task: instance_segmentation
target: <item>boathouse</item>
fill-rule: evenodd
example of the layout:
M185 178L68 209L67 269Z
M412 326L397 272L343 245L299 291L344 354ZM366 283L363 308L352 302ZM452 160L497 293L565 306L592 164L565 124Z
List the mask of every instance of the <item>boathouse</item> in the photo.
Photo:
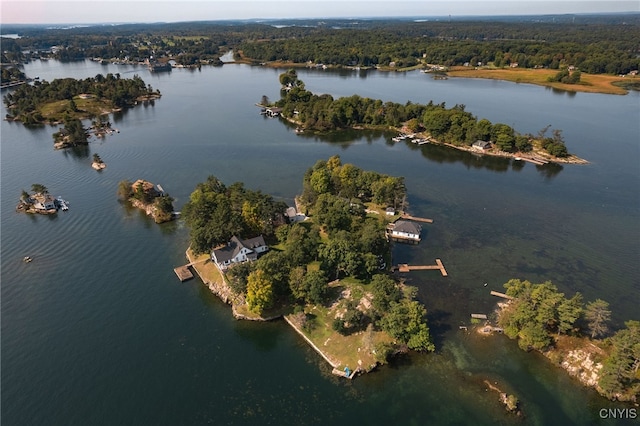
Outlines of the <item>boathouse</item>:
M224 270L233 264L248 261L253 261L257 260L258 255L269 250L262 235L250 239L242 240L235 236L233 236L227 245L213 250L211 254L211 258L219 268L220 270Z
M474 142L472 146L473 149L480 151L485 151L491 149L492 145L491 142L479 140L475 142Z
M268 107L270 108L266 108L265 114L269 117L278 117L281 113L283 109L278 107Z
M413 222L404 220L397 220L393 225L390 230L390 234L391 238L399 241L414 242L416 243L420 241L421 226Z

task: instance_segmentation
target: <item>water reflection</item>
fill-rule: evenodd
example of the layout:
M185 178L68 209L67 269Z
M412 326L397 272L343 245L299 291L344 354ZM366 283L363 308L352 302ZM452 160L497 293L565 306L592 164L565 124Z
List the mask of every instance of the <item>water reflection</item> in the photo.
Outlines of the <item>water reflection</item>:
M90 150L88 145L76 145L62 150L65 156L70 157L76 159L84 159L89 157Z

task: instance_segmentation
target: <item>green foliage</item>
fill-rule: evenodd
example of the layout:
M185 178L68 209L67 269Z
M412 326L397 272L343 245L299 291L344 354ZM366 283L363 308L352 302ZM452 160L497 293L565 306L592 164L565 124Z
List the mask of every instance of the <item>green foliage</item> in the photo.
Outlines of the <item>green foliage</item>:
M266 276L262 270L257 270L250 273L247 279L247 293L246 300L249 310L258 314L261 315L263 311L272 307L275 300L272 283Z
M274 201L271 196L263 194L259 191L252 191L247 189L240 183L234 183L228 188L214 176L209 176L206 182L198 184L183 208L182 216L190 229L191 248L198 253L205 252L218 245L226 243L234 234L244 238L255 237L258 233L268 237L274 234L274 223L278 217L282 217L285 207L283 203Z
M611 317L611 313L608 302L601 299L596 299L596 300L587 304L586 306L584 315L587 322L587 326L590 333L591 338L604 337L609 330L608 324Z
M609 339L612 346L611 352L603 364L599 385L607 397L623 400L635 400L640 394L640 321L629 321L625 323L626 328L618 331L614 336Z
M84 145L88 144L88 134L81 121L76 118L69 117L65 118L63 128L59 131L53 134L54 142L61 142L66 146L71 146Z
M33 192L36 194L48 194L48 190L46 186L43 185L38 183L34 183L31 187L32 192Z
M398 127L403 123L414 132L423 129L439 141L459 145L472 145L476 140L493 141L498 149L507 152L528 152L532 150L531 137L519 134L511 127L502 123L492 124L489 120L483 119L479 120L465 109L465 105L457 105L447 110L444 103L420 105L409 102L405 105L366 98L357 95L336 99L328 95L316 95L303 89L303 84L283 92L283 97L277 104L283 108L283 115L302 122L303 127L323 131L359 126L377 126ZM305 177L303 197L307 202L315 202L315 197L324 193L338 194L348 198L359 196L363 192L357 186L365 177L362 173L351 168L338 170L326 167L324 162L319 162ZM379 204L397 204L401 199L397 195L403 191L404 181L389 177L385 179L376 179L373 187L367 185L365 194ZM549 142L543 141L543 145L548 152L558 157L569 155L561 138L555 137ZM289 73L281 74L286 82L290 80Z
M581 74L582 73L578 70L571 71L567 68L565 68L560 71L554 76L548 78L548 81L553 82L560 82L566 84L576 84L580 82Z
M320 243L320 236L317 226L307 226L304 224L297 223L287 226L282 226L277 230L284 229L288 230L286 240L286 246L285 251L288 262L292 265L304 265L316 259L318 247Z
M583 311L581 294L577 293L570 299L566 299L563 294L558 291L557 287L548 281L540 284L533 284L528 281L513 279L504 284L506 294L514 298L506 308L500 314L499 323L504 329L506 334L511 338L518 338L520 347L524 349L534 348L532 349L542 350L551 345L552 341L551 333L565 334L573 330Z
M431 341L428 327L426 321L426 309L418 302L404 299L399 302L392 302L389 307L389 310L379 321L381 328L397 339L404 343L411 349L419 351L432 351L436 349Z
M380 316L387 312L391 304L398 302L401 298L402 294L398 286L389 276L381 274L377 274L372 277L370 284L371 290L373 297L372 304L375 311Z
M250 262L244 262L242 263L237 263L227 270L226 275L227 282L229 283L229 286L236 295L245 294L247 290L247 284L249 275L253 269L253 264Z
M127 180L123 180L118 183L118 189L117 193L118 197L122 200L127 200L133 196L132 186L132 182L131 182Z
M69 111L73 113L79 111L73 97L82 94L91 94L101 101L105 101L116 107L126 107L133 106L138 97L158 94L137 75L130 79L122 79L119 74L114 75L110 73L105 76L99 74L95 77L80 80L70 78L56 79L51 82L43 81L33 85L22 85L16 88L12 93L5 96L3 100L11 115L17 120L26 122L29 117L33 117L37 109L41 106L49 103L68 100Z
M302 201L309 204L316 204L321 194L330 194L334 197L326 196L322 199L319 210L323 224L332 219L328 217L335 213L346 212L350 214L365 213L358 210L357 204L350 201L354 196L364 202L371 201L384 205L391 205L398 207L406 195L406 189L403 177L394 177L370 171L364 171L351 164L342 164L338 156L333 156L327 161L320 160L304 174ZM343 224L340 217L335 229L344 229ZM339 198L344 201L338 201L335 197ZM327 211L331 209L331 214Z
M154 198L154 204L159 211L166 214L171 214L174 210L173 204L174 199L167 194Z

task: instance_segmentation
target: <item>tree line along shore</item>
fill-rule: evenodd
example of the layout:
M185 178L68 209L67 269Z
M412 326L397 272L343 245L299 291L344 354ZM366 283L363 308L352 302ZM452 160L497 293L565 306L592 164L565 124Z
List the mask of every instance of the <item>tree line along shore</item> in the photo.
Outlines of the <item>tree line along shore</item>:
M292 20L283 25L274 23L205 22L142 24L63 29L34 27L15 28L20 37L3 39L2 65L2 84L9 84L24 80L13 65L35 60L55 59L65 61L92 59L103 62L132 63L173 63L177 66L221 65L220 56L233 50L237 62L292 67L292 65L338 68L397 70L424 69L432 64L447 69L460 68L451 75L478 76L547 85L565 90L616 93L638 87L637 73L640 68L636 41L640 36L640 14L628 14L617 16L575 16L533 17L529 20L457 19L450 22L429 21L419 22L403 19L353 20L348 21L336 19L320 22ZM582 79L561 78L556 82L546 81L550 74L571 71L582 72ZM495 69L490 77L486 73L488 69Z
M426 105L409 102L402 104L366 98L356 95L335 99L329 94L318 95L306 90L304 82L298 78L297 73L293 68L280 75L281 98L265 110L272 115L281 116L297 125L297 132L316 131L323 132L349 128L358 128L391 129L403 132L402 140L409 134L423 143L439 143L458 149L491 155L502 156L528 160L541 164L549 162L584 164L588 161L568 153L561 130L557 129L551 130L549 126L542 129L536 135L519 133L509 125L502 123L492 123L486 119L479 119L465 110L465 105L456 105L448 109L444 103L436 104L431 101ZM262 104L268 103L268 99L263 95Z

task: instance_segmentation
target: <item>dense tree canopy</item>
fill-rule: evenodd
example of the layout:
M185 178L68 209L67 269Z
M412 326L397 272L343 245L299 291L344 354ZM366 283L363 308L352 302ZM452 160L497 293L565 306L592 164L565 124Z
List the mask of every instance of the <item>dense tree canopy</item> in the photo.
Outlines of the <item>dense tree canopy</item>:
M198 184L191 195L188 203L183 207L182 216L190 228L191 246L195 252L200 253L209 251L215 246L227 243L233 235L247 238L262 234L268 237L274 235L275 225L278 220L282 220L283 214L286 207L283 203L274 201L272 197L257 191L246 189L242 183L235 183L227 187L214 176L209 176L206 182Z
M297 79L297 75L293 69L281 75L287 84L282 91L282 98L275 104L281 107L283 116L299 123L304 128L321 131L367 126L372 127L398 128L405 125L419 131L427 133L438 141L463 146L470 146L478 140L493 141L498 149L505 152L528 152L532 150L534 141L551 155L558 157L569 156L559 129L553 131L553 137L545 137L546 128L537 138L530 134L524 135L518 133L509 125L502 123L493 123L485 119L478 119L466 110L464 105L457 105L447 109L444 103L435 104L431 101L425 105L410 103L402 104L361 97L357 95L335 99L329 95L317 95L305 89L304 83ZM316 192L326 191L333 185L343 183L339 180L332 180L327 170L317 170L310 178L310 188ZM388 192L393 192L394 181L376 182L378 190L374 192L381 195L377 202L381 202ZM354 181L346 169L344 178L349 183ZM347 191L354 186L346 186Z
M33 85L27 84L18 87L10 93L4 96L3 100L11 117L26 123L43 121L42 112L38 109L42 106L53 102L70 101L71 112L78 110L73 97L83 94L90 95L101 101L108 102L111 107L125 107L134 105L139 97L160 94L149 86L137 75L129 79L124 79L118 74L109 73L105 76L98 74L95 78L77 79L70 78L56 79L50 82L46 81L36 81Z
M20 28L21 39L3 39L3 62L20 61L46 56L68 61L89 58L139 62L149 58L170 58L184 65L219 63L219 55L230 49L256 62L283 61L320 63L339 66L394 66L398 68L416 65L422 62L447 65L480 64L492 63L499 67L517 63L520 67L544 67L556 69L566 66L575 66L588 73L620 74L639 69L638 42L640 34L637 15L593 17L572 15L573 20L563 16L541 17L532 21L466 20L416 22L398 19L375 20L290 21L278 27L267 23L207 22L140 24L64 29ZM57 46L54 53L51 46Z

